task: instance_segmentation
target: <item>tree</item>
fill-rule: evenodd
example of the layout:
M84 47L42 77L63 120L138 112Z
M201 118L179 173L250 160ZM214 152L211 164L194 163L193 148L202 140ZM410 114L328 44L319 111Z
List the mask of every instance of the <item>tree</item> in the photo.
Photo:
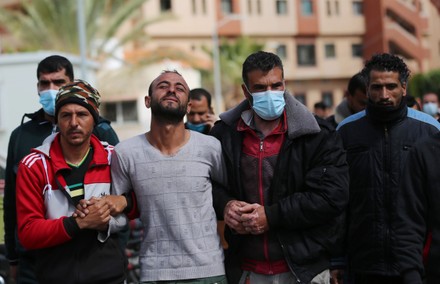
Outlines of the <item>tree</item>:
M436 69L426 73L422 73L416 74L412 77L408 85L409 91L410 94L416 97L420 97L424 94L432 92L440 95L440 69Z
M43 49L64 51L70 53L79 54L79 44L77 22L77 1L69 0L23 0L18 8L4 7L0 8L0 26L4 27L13 39L9 42L2 42L4 49L12 52L23 51L34 51ZM158 18L150 20L141 18L141 7L148 0L84 0L84 8L88 57L96 59L104 59L112 55L115 50L132 39L141 40L146 38L144 27L162 18ZM121 30L127 21L132 21L130 28L122 34Z
M226 109L232 108L240 102L243 98L241 90L242 76L242 65L246 58L252 53L263 49L264 45L256 42L248 37L240 37L234 40L222 40L219 57L220 57L221 81L225 105ZM202 72L204 86L213 86L213 79L211 70ZM205 48L205 51L209 53L212 57L212 51Z

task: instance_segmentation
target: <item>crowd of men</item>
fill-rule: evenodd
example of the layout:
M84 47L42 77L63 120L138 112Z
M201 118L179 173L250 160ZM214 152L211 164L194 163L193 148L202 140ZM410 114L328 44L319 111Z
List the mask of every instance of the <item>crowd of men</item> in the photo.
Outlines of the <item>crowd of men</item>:
M213 113L210 93L201 88L191 89L181 74L174 70L163 71L150 83L144 105L152 113L150 131L120 142L109 122L100 116L100 92L88 83L74 78L72 66L68 59L56 54L41 61L37 69L37 89L42 108L33 114L25 114L21 123L12 133L8 150L5 191L5 239L12 277L18 283L125 283L127 262L124 250L127 239L127 225L130 219L141 218L144 236L139 253L140 283L192 283L199 284L230 283L251 284L276 283L434 283L439 279L440 209L436 201L440 194L440 178L434 163L440 160L440 124L438 120L438 98L436 94L424 94L421 103L423 112L408 107L407 89L410 70L400 57L385 53L372 56L361 71L350 79L344 99L336 108L333 117L311 112L286 90L283 64L278 55L260 50L249 55L242 65L243 102L218 116ZM327 108L318 104L315 109Z

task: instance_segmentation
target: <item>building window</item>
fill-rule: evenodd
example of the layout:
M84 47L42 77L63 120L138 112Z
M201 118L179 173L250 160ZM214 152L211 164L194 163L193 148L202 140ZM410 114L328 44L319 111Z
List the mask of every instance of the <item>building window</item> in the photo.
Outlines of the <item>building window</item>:
M362 49L362 44L352 44L352 57L362 57L363 50Z
M363 3L360 1L354 1L352 2L352 6L353 14L356 15L363 15Z
M330 91L326 91L322 92L322 102L326 105L330 107L333 107L334 103L333 97L333 93Z
M287 0L276 0L276 6L277 14L280 15L286 15L287 13Z
M301 11L302 15L307 16L313 15L313 4L312 0L301 0Z
M327 1L326 4L327 15L330 16L331 16L331 2L329 1Z
M192 0L192 11L194 15L198 14L199 13L205 15L206 15L206 0ZM200 7L196 7L198 6L197 3L200 3Z
M232 0L221 0L221 9L224 15L225 14L231 14L233 13L232 4Z
M287 57L287 50L286 45L282 44L281 44L277 46L276 50L276 54L282 59L286 59Z
M207 11L206 0L202 0L201 4L202 2L202 12L205 16L207 13Z
M300 102L304 105L306 105L306 95L303 93L296 93L298 94L294 94L294 97Z
M334 44L325 44L325 57L328 58L334 58L336 57L335 46Z
M197 10L196 3L197 0L192 0L192 11L193 15L196 15L197 14Z
M161 12L170 12L172 8L171 1L172 0L160 0L160 6Z
M298 45L297 48L297 61L299 66L312 66L316 65L315 46L316 45L311 44L308 44L304 45Z
M105 118L106 118L113 122L119 123L132 122L138 122L137 108L137 104L135 100L131 101L109 102L103 104L103 110Z
M339 1L335 1L335 14L338 15L339 15Z

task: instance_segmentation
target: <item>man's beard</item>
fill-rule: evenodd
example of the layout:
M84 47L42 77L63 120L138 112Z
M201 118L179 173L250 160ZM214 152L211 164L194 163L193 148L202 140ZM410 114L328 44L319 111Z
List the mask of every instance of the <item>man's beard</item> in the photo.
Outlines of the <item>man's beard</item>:
M179 105L177 108L175 108L168 106L164 106L155 100L152 100L151 105L151 110L153 115L160 121L172 124L176 124L183 121L183 119L186 114L187 106L184 104Z

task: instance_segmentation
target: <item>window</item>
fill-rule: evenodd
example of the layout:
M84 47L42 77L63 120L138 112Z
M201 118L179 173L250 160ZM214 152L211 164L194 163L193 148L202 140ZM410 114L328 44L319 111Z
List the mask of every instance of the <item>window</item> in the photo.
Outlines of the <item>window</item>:
M300 102L304 105L306 105L306 95L303 93L297 93L299 94L294 94L294 97Z
M330 16L331 16L331 2L329 1L327 1L326 4L327 15Z
M196 15L197 13L196 0L192 0L192 11L193 15Z
M276 53L281 59L285 59L287 58L287 54L286 45L282 44L280 45L278 45L276 49Z
M356 15L363 15L363 3L360 1L354 1L352 2L352 6L353 14Z
M233 13L232 4L232 0L221 0L221 11L225 14L231 14Z
M287 1L285 0L276 0L276 6L277 14L280 15L286 15L287 13Z
M315 45L311 44L308 44L304 45L298 45L297 48L297 61L299 66L312 66L316 65L315 49Z
M313 5L312 0L301 0L301 11L302 15L307 16L313 15Z
M193 15L199 14L203 14L206 15L206 0L192 0L192 11ZM201 7L198 8L197 5L198 7L197 3L200 3Z
M360 44L352 44L352 57L362 57L363 50L362 49L362 45Z
M138 122L137 108L137 104L135 100L131 101L111 102L103 103L103 109L105 118L106 118L113 122L119 123L132 122Z
M334 58L336 57L335 46L334 44L325 44L325 57L328 58Z
M335 1L335 14L338 15L339 15L339 1Z
M171 0L160 0L160 8L161 12L170 12L172 7L171 6Z
M323 92L322 93L322 102L326 105L332 107L334 103L333 98L333 93L330 91L325 91Z

